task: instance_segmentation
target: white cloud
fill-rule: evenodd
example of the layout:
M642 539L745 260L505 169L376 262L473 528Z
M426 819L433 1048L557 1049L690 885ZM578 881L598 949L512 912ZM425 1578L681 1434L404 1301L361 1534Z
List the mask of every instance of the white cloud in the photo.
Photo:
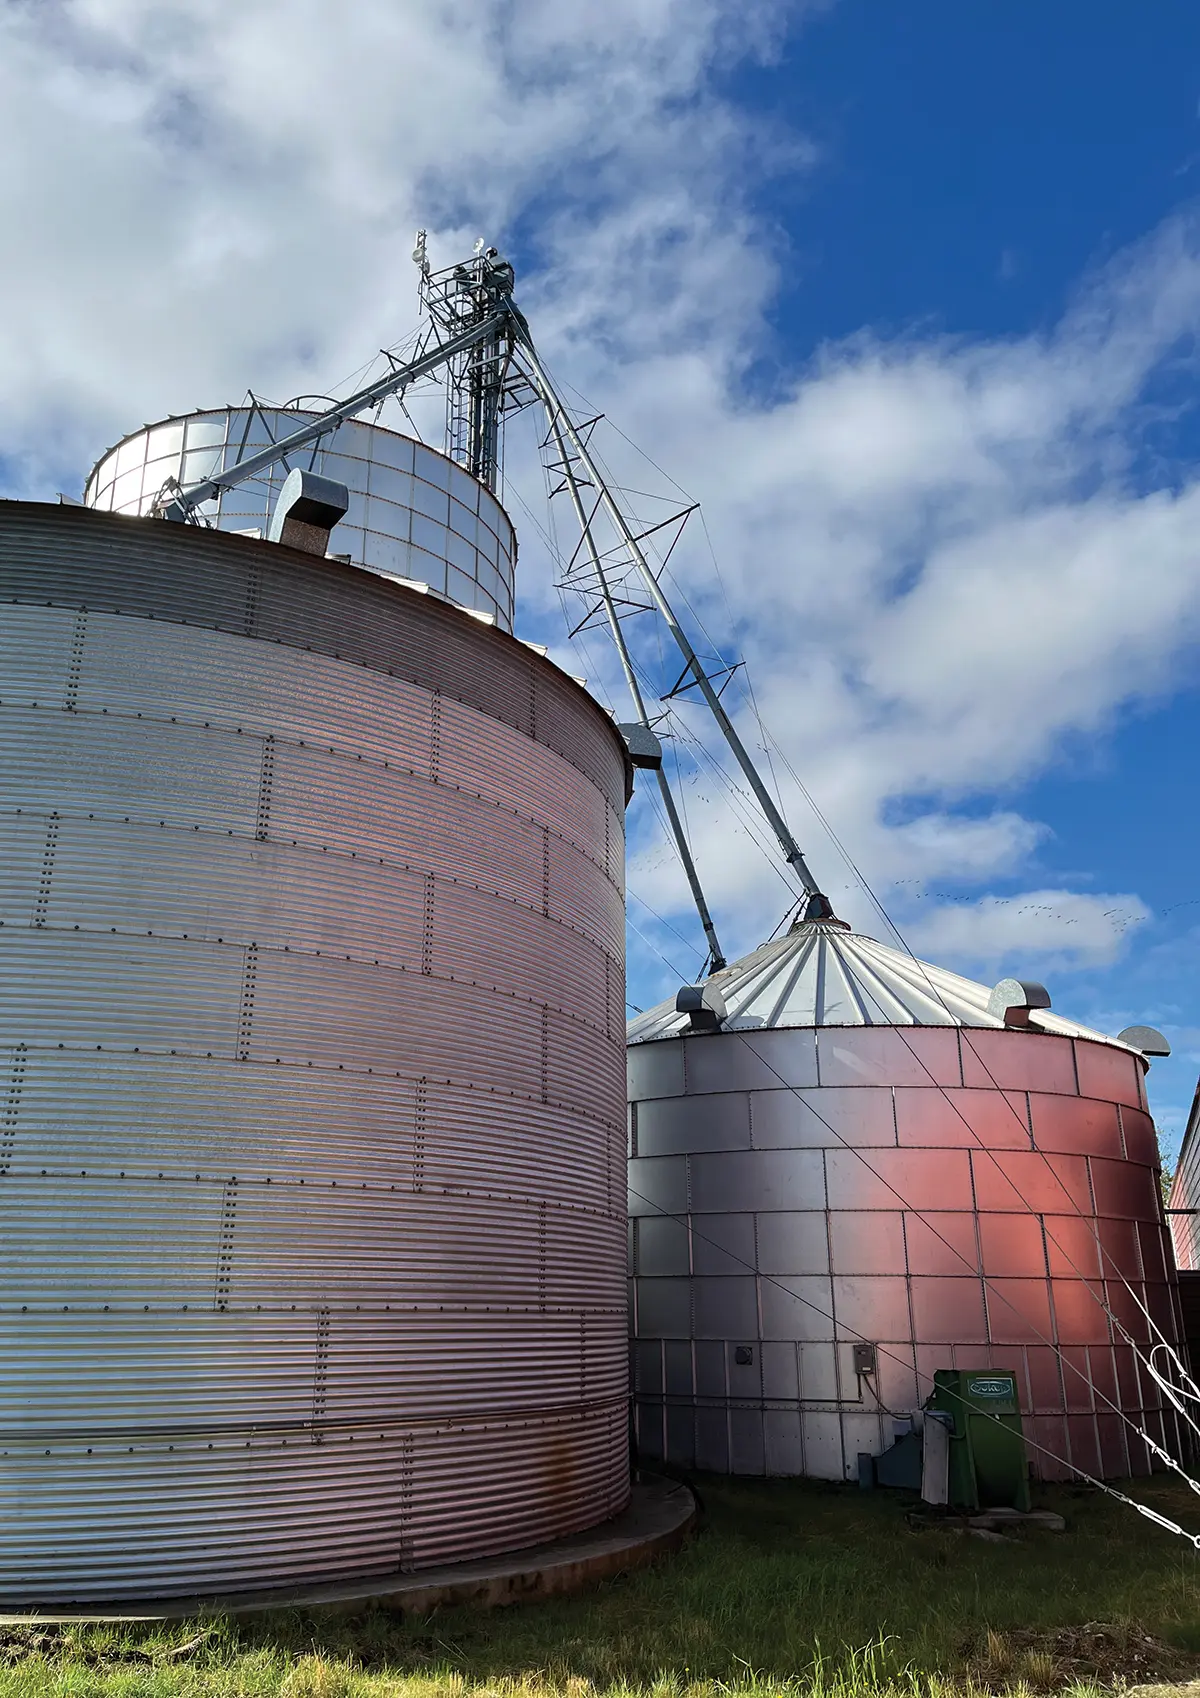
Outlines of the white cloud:
M935 960L949 957L974 965L986 975L998 975L1001 968L1017 959L1026 970L1050 970L1063 966L1104 966L1116 959L1126 945L1130 931L1149 920L1149 911L1137 896L1082 894L1063 889L1041 889L1010 897L988 895L960 906L944 905L907 926L907 941L919 952Z
M275 398L334 384L415 320L412 226L428 224L436 258L454 258L482 230L530 254L519 292L554 371L588 393L685 485L702 495L732 606L722 603L696 532L673 561L706 624L751 661L760 706L795 768L874 886L889 890L930 951L970 962L1007 950L1087 964L1107 959L1144 913L1138 899L1046 890L966 904L936 893L1046 883L1036 861L1047 832L1013 806L1012 789L1051 763L1069 734L1101 734L1126 704L1173 688L1200 633L1200 488L1187 467L1157 490L1146 471L1145 428L1157 375L1200 326L1200 255L1195 225L1178 219L1086 281L1060 323L1047 333L992 341L912 334L828 344L768 398L747 391L749 363L771 345L768 317L787 256L753 200L767 173L821 169L807 139L771 128L715 93L716 74L747 53L769 58L806 7L783 0L615 0L597 7L539 0L363 0L336 10L312 0L254 0L226 10L187 0L12 0L0 9L0 216L12 252L0 338L0 454L12 493L75 486L102 446L141 420L257 390ZM751 944L776 921L785 896L711 773L684 787L698 857L733 948ZM786 767L776 764L784 805L817 869L850 919L878 927ZM633 880L649 902L690 929L685 887L651 820L638 816ZM523 590L531 619L553 608L549 566L523 522ZM634 464L611 435L603 444L620 472ZM596 638L579 670L595 674L604 649ZM635 632L644 660L658 670L657 648ZM758 730L744 706L738 719L752 747ZM513 473L531 457L513 434ZM1133 916L1120 933L1107 906Z
M416 278L408 259L414 224L429 224L433 251L454 258L482 228L495 235L519 218L531 221L531 241L580 251L580 264L596 267L618 202L627 236L641 230L650 267L662 243L713 225L749 132L705 84L715 52L729 50L733 8L714 0L619 0L601 7L564 7L531 0L481 7L472 0L364 0L336 10L312 0L257 0L219 12L197 0L12 0L0 10L0 144L8 167L0 184L0 219L21 262L8 270L0 381L6 402L0 453L23 464L30 483L64 472L141 418L239 395L248 383L275 397L333 382L414 321ZM800 8L770 0L739 6L739 54L771 52L782 20Z
M968 966L1004 947L1082 967L1110 960L1129 935L1104 917L1109 898L986 897L974 916L956 899L937 928L922 917L945 881L1036 881L1044 826L988 801L1050 767L1071 736L1101 736L1131 703L1156 699L1187 680L1200 635L1200 486L1191 467L1171 468L1171 484L1157 489L1145 471L1144 438L1155 383L1200 326L1200 233L1179 219L1090 279L1052 334L990 343L908 338L884 348L865 336L825 349L785 397L754 406L730 397L740 355L736 342L620 372L616 389L641 441L671 446L670 467L688 487L704 494L737 621L712 587L697 598L706 624L751 659L761 710L865 875L951 959ZM775 922L779 890L755 868L720 796L698 777L691 822L708 885L732 932L750 940ZM841 912L872 927L872 912L789 775L779 772L788 814ZM662 861L632 868L658 907L683 900L678 874ZM697 548L677 575L695 587L712 581ZM747 742L757 742L755 722L744 709L739 718ZM1111 899L1142 918L1140 898Z

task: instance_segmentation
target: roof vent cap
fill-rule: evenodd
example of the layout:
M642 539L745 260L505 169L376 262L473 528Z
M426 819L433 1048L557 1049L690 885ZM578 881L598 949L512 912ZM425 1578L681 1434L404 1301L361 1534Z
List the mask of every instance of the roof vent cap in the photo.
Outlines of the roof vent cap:
M712 1033L719 1030L727 1016L727 1008L723 995L718 987L709 982L704 984L684 986L678 991L676 999L676 1012L689 1014L688 1032L696 1033Z
M633 765L637 768L651 770L661 769L663 760L662 744L650 727L639 722L617 722L617 729L625 741Z
M1031 1011L1050 1008L1051 1000L1046 988L1036 981L1024 981L1013 978L1006 978L999 981L990 993L987 1013L1002 1020L1007 1027L1029 1027Z
M1146 1057L1165 1057L1171 1054L1171 1046L1165 1036L1156 1029L1143 1025L1135 1025L1126 1028L1117 1035L1120 1041L1138 1050Z
M345 485L299 468L293 468L285 480L275 504L268 530L268 540L321 556L327 554L330 533L349 508L349 493Z

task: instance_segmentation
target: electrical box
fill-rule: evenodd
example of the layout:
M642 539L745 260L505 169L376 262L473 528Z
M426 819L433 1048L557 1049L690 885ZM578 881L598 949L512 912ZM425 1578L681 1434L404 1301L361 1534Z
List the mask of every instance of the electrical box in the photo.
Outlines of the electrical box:
M1005 1506L1028 1512L1031 1507L1026 1449L1023 1435L1015 1373L1002 1370L936 1370L934 1377L934 1390L925 1407L950 1416L948 1484L949 1504L973 1510Z
M855 1373L861 1375L874 1375L877 1369L876 1356L876 1348L873 1343L861 1342L853 1345L853 1365Z

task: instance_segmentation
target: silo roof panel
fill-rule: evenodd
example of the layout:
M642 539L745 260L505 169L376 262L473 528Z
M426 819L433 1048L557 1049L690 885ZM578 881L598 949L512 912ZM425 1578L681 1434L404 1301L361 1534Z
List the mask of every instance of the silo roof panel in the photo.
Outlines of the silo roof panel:
M768 942L713 976L711 982L720 988L728 1011L724 1025L727 1030L884 1025L1002 1028L1005 1022L987 1009L991 988L850 930L842 921L800 922L781 938ZM676 1010L673 997L629 1021L628 1041L634 1044L683 1035L687 1031L689 1016ZM1101 1042L1128 1050L1120 1041L1046 1010L1031 1011L1030 1029Z

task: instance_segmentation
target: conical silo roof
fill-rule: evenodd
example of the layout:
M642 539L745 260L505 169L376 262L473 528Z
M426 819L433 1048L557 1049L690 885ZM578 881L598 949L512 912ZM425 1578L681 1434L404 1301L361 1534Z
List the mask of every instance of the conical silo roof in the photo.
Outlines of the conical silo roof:
M990 988L852 930L843 921L828 919L796 923L786 935L764 944L706 981L720 990L726 1008L725 1029L740 1030L823 1026L898 1025L1003 1028L1004 1019L988 1011ZM689 1028L689 1014L677 1011L673 998L630 1020L626 1033L630 1044L677 1036ZM1129 1047L1110 1037L1043 1009L1030 1010L1029 1025L1038 1030Z

